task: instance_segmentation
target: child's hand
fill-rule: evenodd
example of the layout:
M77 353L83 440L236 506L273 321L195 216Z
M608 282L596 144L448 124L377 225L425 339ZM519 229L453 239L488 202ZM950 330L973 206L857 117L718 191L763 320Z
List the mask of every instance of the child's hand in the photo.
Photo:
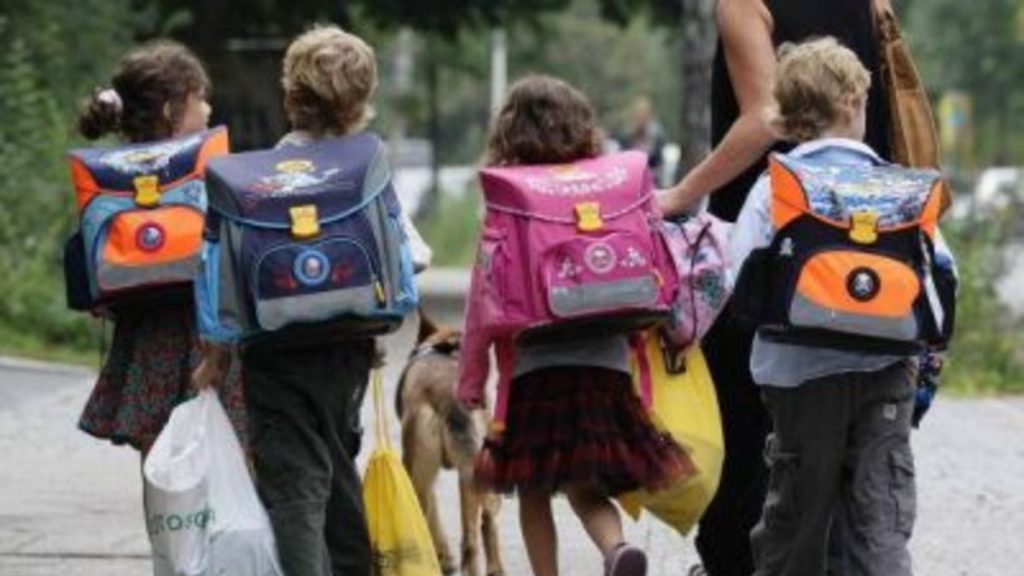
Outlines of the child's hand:
M925 415L930 408L939 387L943 362L941 354L933 352L926 352L920 357L919 372L912 422L913 427L918 428Z
M457 390L456 394L456 398L459 404L465 409L470 412L486 408L486 404L483 398L477 395L468 393L463 390Z
M191 385L194 391L199 391L209 388L217 388L223 381L230 367L231 357L230 350L227 346L209 343L203 343L203 353L201 361L191 375Z

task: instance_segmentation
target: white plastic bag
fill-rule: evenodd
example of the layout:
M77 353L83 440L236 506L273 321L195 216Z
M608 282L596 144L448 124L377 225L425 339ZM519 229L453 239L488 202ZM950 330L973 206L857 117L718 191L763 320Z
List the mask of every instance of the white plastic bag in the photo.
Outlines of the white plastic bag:
M146 517L153 552L154 576L281 576L272 530L266 513L259 500L245 463L243 453L230 422L214 391L208 389L174 409L167 424L155 442L144 464Z

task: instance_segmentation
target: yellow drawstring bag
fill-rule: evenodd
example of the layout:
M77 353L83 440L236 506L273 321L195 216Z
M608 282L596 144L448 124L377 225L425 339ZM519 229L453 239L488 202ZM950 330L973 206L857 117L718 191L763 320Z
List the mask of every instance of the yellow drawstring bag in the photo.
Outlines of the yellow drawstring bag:
M398 455L391 447L382 379L380 370L374 370L372 377L373 394L376 416L376 448L370 457L364 477L364 499L370 537L374 558L373 576L440 576L441 572L426 521L411 481Z
M712 378L699 345L693 345L685 352L683 370L676 373L669 372L659 335L655 329L641 334L633 352L632 367L635 381L642 390L648 384L651 395L651 415L657 426L666 431L687 450L697 469L696 473L658 492L636 491L619 496L619 501L624 510L636 521L644 508L683 535L687 535L703 514L718 488L724 456L724 445L719 408Z

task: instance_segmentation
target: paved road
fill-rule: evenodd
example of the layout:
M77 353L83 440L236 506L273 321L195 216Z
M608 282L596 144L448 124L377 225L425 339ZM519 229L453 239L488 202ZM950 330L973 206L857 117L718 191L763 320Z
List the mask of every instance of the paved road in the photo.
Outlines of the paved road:
M144 576L150 573L142 516L139 459L133 451L97 441L75 430L76 417L91 387L92 375L86 371L52 371L14 367L0 361L0 576ZM1024 521L1024 399L961 400L943 397L915 438L920 480L920 517L913 545L917 573L926 576L1003 576L1024 574L1020 559ZM690 543L653 522L643 522L629 527L630 538L652 552L653 576L678 576L696 559ZM564 574L571 576L600 575L600 561L562 500L557 508ZM503 542L509 576L529 574L517 526L515 504L508 500L501 519ZM450 535L457 535L457 505L452 478L444 478L442 500ZM392 357L400 359L408 349L410 334L402 332L388 342ZM389 368L389 384L393 382L397 366Z

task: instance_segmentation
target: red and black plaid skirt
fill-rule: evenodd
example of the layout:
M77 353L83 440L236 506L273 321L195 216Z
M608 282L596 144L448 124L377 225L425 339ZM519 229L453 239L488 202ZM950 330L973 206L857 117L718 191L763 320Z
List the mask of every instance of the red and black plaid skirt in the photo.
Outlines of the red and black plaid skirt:
M687 452L666 434L655 428L634 390L628 374L602 368L580 367L555 367L532 372L512 381L504 431L499 437L488 439L476 460L475 471L477 481L496 491L505 493L540 490L554 492L572 483L585 482L613 495L644 487L653 490L695 472L695 467Z

